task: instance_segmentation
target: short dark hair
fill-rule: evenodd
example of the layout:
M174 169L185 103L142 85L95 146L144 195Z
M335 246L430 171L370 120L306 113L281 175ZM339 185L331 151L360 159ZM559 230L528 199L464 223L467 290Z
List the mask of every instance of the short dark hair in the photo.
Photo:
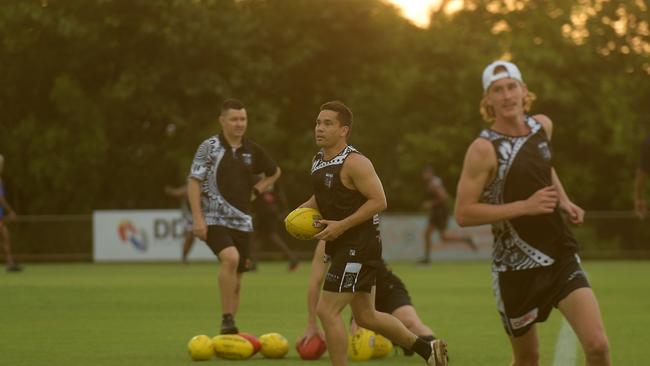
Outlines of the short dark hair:
M222 103L221 108L221 114L223 114L229 110L231 109L240 110L245 108L243 102L237 99L229 98L231 99L227 99Z
M345 104L340 101L331 101L321 105L320 109L321 111L325 110L329 110L337 112L337 118L343 126L348 126L351 131L353 120L353 115L351 110Z

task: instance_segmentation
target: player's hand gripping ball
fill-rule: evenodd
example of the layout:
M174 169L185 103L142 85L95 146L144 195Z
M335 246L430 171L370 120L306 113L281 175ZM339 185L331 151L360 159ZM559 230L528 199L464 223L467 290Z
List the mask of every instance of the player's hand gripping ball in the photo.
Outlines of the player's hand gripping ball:
M192 338L188 343L188 352L191 358L196 361L207 360L211 359L214 355L213 345L210 338L206 335L197 335Z
M232 334L233 335L221 335L215 336L212 340L214 350L217 356L225 359L240 360L249 358L253 355L254 347L248 340L241 336Z
M289 348L289 344L286 338L278 333L268 333L259 337L259 341L261 345L261 353L267 358L280 358L284 357L287 353Z
M299 339L296 345L296 351L300 354L301 359L306 360L318 360L327 349L326 342L317 335L315 335L307 339Z
M348 358L353 361L364 361L368 360L372 357L374 349L375 333L369 330L363 328L359 328L354 334L350 334L348 340Z
M317 209L311 208L297 208L287 215L284 221L287 232L294 237L300 240L312 240L316 234L323 230L324 226L316 222L323 218Z

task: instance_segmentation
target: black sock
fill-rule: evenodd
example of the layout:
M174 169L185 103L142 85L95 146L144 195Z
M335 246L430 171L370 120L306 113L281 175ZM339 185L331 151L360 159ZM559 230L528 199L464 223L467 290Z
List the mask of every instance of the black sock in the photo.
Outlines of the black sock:
M437 339L434 335L422 335L424 336L419 336L419 338L425 340L423 341L431 342Z
M232 315L233 314L227 313L226 313L222 315L222 322L227 321L233 321L234 319Z
M432 348L429 341L424 340L422 337L418 337L415 342L412 346L411 349L422 357L426 362L430 356L432 352Z

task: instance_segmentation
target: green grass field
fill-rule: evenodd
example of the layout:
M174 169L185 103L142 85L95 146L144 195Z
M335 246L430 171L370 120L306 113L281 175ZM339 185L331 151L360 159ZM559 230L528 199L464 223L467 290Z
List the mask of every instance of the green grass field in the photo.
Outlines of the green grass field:
M194 365L187 355L186 342L197 334L217 335L220 319L216 278L219 265L203 263L184 266L180 264L62 264L28 265L22 274L0 273L0 365ZM437 263L430 267L419 267L409 264L397 264L392 267L406 282L421 318L450 344L451 365L507 365L510 359L509 346L496 312L492 296L489 263ZM306 323L305 294L309 267L305 262L297 272L287 273L285 263L262 263L259 272L244 276L242 302L237 320L241 330L258 335L269 332L278 332L286 336L292 344L289 354L282 360L265 360L259 355L247 361L230 361L215 359L200 364L239 365L329 365L327 356L318 361L301 361L293 347L293 342L302 332ZM601 304L611 344L614 365L650 365L650 334L650 263L641 261L615 262L585 262L585 267ZM540 326L542 365L552 365L561 321L557 310L548 321ZM368 365L424 365L420 358L397 356L362 363ZM581 352L577 350L579 364L583 364Z

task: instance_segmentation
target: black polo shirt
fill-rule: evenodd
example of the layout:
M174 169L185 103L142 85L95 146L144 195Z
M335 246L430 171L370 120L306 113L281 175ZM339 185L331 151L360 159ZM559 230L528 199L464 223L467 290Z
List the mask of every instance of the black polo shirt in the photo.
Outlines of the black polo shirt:
M252 231L251 204L250 200L251 190L255 182L255 176L262 173L268 176L275 174L277 165L264 150L263 148L250 139L244 138L240 147L232 148L221 134L206 139L199 147L193 162L190 177L201 182L203 215L207 225L219 225L243 231Z

